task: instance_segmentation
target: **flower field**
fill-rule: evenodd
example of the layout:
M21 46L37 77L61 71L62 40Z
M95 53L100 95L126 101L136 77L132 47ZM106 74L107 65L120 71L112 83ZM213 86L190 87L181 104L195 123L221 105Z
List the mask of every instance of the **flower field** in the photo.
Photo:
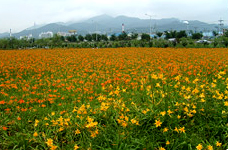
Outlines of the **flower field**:
M5 150L18 149L22 150L35 149L59 149L68 150L79 149L83 150L92 149L140 149L149 150L196 149L221 150L228 149L228 49L187 49L183 48L177 49L168 48L164 49L152 48L112 48L108 49L80 49L24 50L0 51L0 149Z

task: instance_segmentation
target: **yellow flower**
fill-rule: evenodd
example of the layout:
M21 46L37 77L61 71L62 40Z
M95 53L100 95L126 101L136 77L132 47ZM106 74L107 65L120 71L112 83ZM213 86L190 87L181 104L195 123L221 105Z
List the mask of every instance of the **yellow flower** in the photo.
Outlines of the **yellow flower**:
M166 126L163 130L163 132L167 132L169 130Z
M179 129L180 132L183 133L181 132L185 133L185 127L183 127Z
M74 150L80 149L78 148L80 147L76 144L75 143Z
M196 146L196 149L198 150L202 150L203 148L202 144L198 144L198 146Z
M225 101L224 104L224 106L228 106L228 101Z
M80 134L81 133L79 129L78 128L75 132L75 134Z
M190 111L195 114L196 112L195 108L194 110Z
M159 150L165 150L165 148L161 147L159 147Z
M39 120L36 119L35 122L34 126L36 127L38 125L39 121Z
M157 75L153 74L152 73L151 78L152 78L156 80L158 79Z
M137 122L137 120L133 119L131 119L132 124L136 124Z
M167 111L169 115L173 113L170 109Z
M201 102L205 102L207 100L201 99Z
M175 127L174 131L178 132L179 134L179 131L177 127Z
M143 110L142 113L145 114L148 112L145 110Z
M50 150L55 150L59 147L52 145L51 145L50 148Z
M220 71L219 74L221 75L225 75L227 73L224 71Z
M125 121L128 121L129 119L126 115L125 117Z
M171 143L168 141L166 141L166 145L169 145Z
M122 123L123 128L124 127L128 126L127 125L127 124L124 120Z
M53 140L50 138L48 138L46 143L48 146L52 146L53 144Z
M164 111L159 113L163 116L165 116L166 112L167 111Z
M210 145L207 146L208 150L213 150L213 147Z
M61 127L59 128L59 132L63 131L65 129Z
M92 138L95 138L97 134L94 132L92 132L91 135Z
M36 137L38 136L38 133L36 132L34 132L33 136Z
M217 148L218 147L219 147L223 144L218 141L216 143Z
M156 126L157 127L161 126L162 122L159 120L155 120L155 123L154 123Z

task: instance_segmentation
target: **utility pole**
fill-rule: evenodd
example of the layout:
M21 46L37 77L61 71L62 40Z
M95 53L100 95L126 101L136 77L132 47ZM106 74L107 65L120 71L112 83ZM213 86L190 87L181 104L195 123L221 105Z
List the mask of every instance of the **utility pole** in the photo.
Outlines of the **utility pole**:
M10 31L10 40L12 36L11 28Z
M219 25L218 23L219 27L219 35L222 35L223 33L223 24L224 26L223 21L225 21L221 19L217 21L219 21Z
M96 42L97 40L97 22L95 22L96 24Z
M152 15L146 14L145 15L150 17L150 38L151 36L151 25Z
M198 27L194 27L195 31L196 34L197 28Z
M94 32L96 36L96 42L97 40L97 22L93 20L92 21L95 25L95 31Z

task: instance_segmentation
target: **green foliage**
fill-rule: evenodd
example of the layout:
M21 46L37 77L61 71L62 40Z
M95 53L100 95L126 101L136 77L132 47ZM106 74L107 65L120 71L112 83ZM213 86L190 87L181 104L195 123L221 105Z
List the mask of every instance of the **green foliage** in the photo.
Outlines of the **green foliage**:
M125 32L121 33L118 37L118 40L122 41L123 40L128 40L128 37L126 33Z
M78 38L78 40L82 42L83 40L84 42L84 37L81 35L79 35Z
M92 35L90 34L86 34L85 39L85 40L90 41L92 41Z
M226 37L228 37L228 30L225 30L224 35Z
M195 33L191 32L192 36L188 38L185 31L173 31L164 31L165 39L161 38L163 32L157 32L158 39L154 38L152 40L148 34L142 33L141 40L137 40L138 34L133 32L130 37L125 33L123 33L118 36L114 34L111 35L110 40L104 33L103 35L97 34L87 34L84 36L81 35L77 36L73 35L65 37L55 34L52 38L32 39L22 38L24 39L8 38L0 39L0 49L22 49L43 48L67 47L69 48L88 47L92 48L97 47L104 47L102 48L109 47L164 47L162 48L171 47L178 47L201 48L205 47L210 48L215 47L219 48L220 47L228 47L228 31L224 32L224 36L218 36L210 40L210 43L206 42L197 43L197 40L201 39L203 35L200 33ZM81 42L89 42L88 44L84 44ZM174 38L175 40L170 41L171 38ZM214 36L217 33L214 31ZM94 42L99 43L94 45Z
M74 35L70 35L72 36L68 36L66 37L67 41L72 42L76 42L77 40L76 36Z
M200 33L193 33L192 35L192 39L200 39L204 36Z
M138 33L134 33L131 35L131 39L134 40L138 38Z
M184 48L185 47L188 45L188 39L186 38L182 38L181 37L180 42Z
M218 34L219 33L215 31L211 32L214 34L212 35L216 37Z
M162 32L157 32L156 34L159 38L164 34Z
M116 41L117 39L118 38L114 35L116 34L112 34L110 38L111 41Z
M95 41L100 41L101 39L101 35L99 34L96 33L92 34L92 40Z
M185 30L183 30L178 32L177 31L176 38L187 38L187 35Z
M145 33L143 33L141 37L141 40L149 41L150 39L150 35Z
M101 36L101 40L106 41L108 41L108 39L107 35L103 34Z

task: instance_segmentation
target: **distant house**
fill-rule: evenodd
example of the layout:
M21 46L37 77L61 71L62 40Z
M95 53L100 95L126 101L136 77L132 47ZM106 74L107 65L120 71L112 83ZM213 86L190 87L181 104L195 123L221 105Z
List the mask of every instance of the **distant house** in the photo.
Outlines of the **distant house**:
M53 36L53 32L49 31L47 32L43 32L39 34L39 38L52 38Z
M203 39L209 39L214 37L213 32L211 31L206 31L202 33L203 37Z
M32 39L33 35L31 34L24 36L20 36L19 40L20 39L24 39L27 40Z

